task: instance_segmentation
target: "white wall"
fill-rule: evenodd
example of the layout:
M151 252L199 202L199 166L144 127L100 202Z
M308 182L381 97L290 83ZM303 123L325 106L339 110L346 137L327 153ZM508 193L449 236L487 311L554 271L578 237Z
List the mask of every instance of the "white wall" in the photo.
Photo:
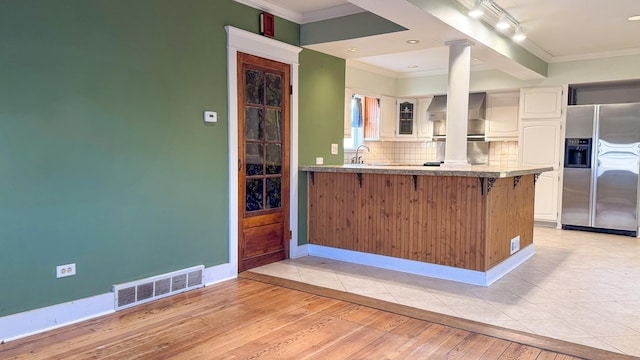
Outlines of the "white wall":
M370 71L364 69L360 67L356 67L352 62L347 61L345 77L345 87L353 89L354 91L363 95L376 96L386 95L396 97L396 92L397 80L395 77L384 75L378 72Z

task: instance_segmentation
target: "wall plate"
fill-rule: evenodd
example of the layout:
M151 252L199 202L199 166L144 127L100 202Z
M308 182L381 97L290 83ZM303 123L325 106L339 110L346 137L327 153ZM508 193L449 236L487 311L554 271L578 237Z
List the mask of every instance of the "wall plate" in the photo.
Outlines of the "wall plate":
M212 123L216 123L217 121L217 113L214 111L204 111L204 121L207 122Z

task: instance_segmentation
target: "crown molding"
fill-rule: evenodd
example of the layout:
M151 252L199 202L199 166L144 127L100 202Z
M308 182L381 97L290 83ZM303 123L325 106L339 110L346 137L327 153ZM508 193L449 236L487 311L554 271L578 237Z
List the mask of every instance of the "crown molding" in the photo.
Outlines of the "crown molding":
M519 43L520 46L534 55L538 57L544 61L548 63L553 59L553 56L549 53L540 47L536 44L532 42L527 39L526 38L523 42Z
M443 75L448 74L448 69L442 69L407 72L400 73L384 69L351 59L346 60L346 66L348 67L362 70L397 79L414 78L430 76ZM495 69L485 64L471 65L471 72Z
M561 56L554 57L548 62L553 63L558 63L576 61L580 61L600 59L607 58L625 56L640 55L640 48L634 48L630 49L627 49L595 53L575 55Z
M398 78L398 73L368 64L357 61L358 60L346 59L346 67L354 68L374 73L388 77L393 78Z
M268 12L282 18L299 24L303 24L318 21L360 13L366 11L350 3L325 9L322 9L305 13L300 13L283 7L264 0L234 0L234 1L256 9Z
M250 7L270 13L279 17L300 24L302 19L302 15L298 13L280 6L273 4L263 0L234 0L235 2L243 4Z
M345 16L361 13L366 11L365 10L350 3L325 9L322 9L302 14L302 20L301 24L309 23L319 21L340 17Z
M429 70L400 73L397 74L397 78L403 78L401 79L411 78L415 78L431 76L444 75L448 73L448 69L437 69L435 70ZM489 70L496 69L485 64L480 64L478 65L472 65L470 71L472 72Z

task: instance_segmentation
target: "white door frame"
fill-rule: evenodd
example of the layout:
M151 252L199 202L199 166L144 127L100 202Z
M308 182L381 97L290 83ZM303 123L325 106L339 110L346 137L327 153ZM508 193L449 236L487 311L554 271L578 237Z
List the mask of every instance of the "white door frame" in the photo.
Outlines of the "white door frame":
M297 231L298 227L298 75L299 64L298 56L302 48L285 43L230 26L224 26L227 33L227 42L228 96L229 172L229 263L237 276L238 260L238 178L237 170L238 158L238 104L237 53L241 52L284 63L289 64L291 69L290 79L292 87L292 94L290 104L290 226L292 237L290 241L290 257L297 257L299 252Z

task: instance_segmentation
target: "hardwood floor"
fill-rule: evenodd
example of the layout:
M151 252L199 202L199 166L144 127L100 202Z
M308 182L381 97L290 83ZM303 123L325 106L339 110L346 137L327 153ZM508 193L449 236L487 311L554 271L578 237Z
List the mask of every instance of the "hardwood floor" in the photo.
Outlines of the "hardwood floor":
M167 298L102 317L0 345L0 359L304 359L562 359L577 359L566 354L582 353L584 358L603 359L629 359L622 355L562 342L547 346L551 340L542 338L534 347L517 341L507 340L497 328L401 306L391 306L388 311L381 310L389 303L257 274L246 272L240 278ZM492 336L466 328L487 330ZM568 351L557 350L564 344ZM516 339L527 339L516 333ZM431 316L433 321L423 320Z

